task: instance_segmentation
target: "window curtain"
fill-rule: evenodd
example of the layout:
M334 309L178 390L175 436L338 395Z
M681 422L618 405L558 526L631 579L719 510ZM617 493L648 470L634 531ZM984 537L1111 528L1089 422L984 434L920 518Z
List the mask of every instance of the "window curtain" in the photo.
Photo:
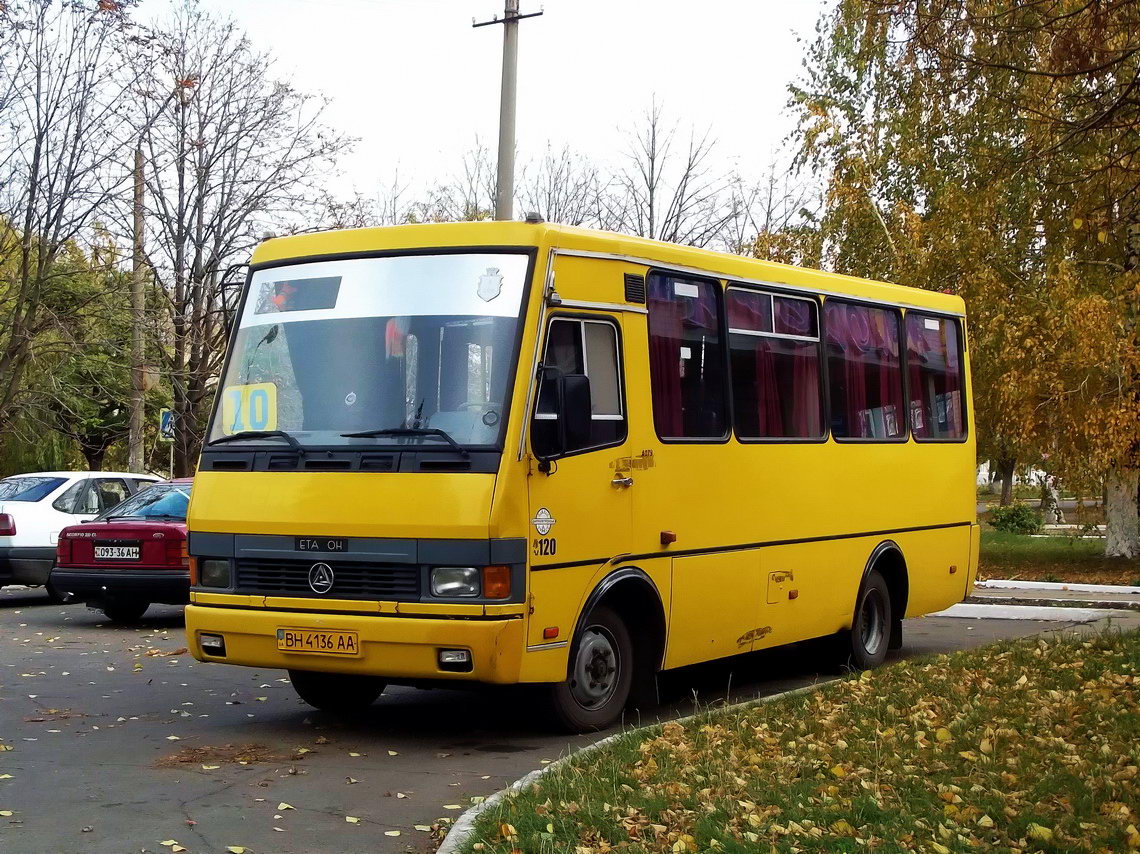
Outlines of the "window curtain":
M897 315L881 310L864 308L873 341L873 358L878 364L877 374L878 394L886 437L896 437L902 435L904 428L902 420L903 416L902 386L899 359L899 333Z
M822 435L820 405L818 348L815 343L788 341L787 345L791 351L791 398L790 421L777 436L813 437ZM800 300L776 299L775 329L780 332L807 337L816 335L813 321L814 305Z
M682 436L684 432L681 390L681 353L683 330L683 306L672 298L672 281L664 277L654 276L649 279L648 310L649 350L652 384L652 397L654 420L658 434L664 436Z

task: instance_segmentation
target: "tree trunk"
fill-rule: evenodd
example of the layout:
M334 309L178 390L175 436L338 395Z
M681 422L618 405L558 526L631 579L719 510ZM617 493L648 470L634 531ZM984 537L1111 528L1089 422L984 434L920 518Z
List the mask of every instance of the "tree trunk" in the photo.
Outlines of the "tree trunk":
M106 446L95 447L81 444L81 452L83 455L90 471L98 471L102 469L103 463L107 450Z
M1109 471L1105 483L1107 498L1105 509L1107 531L1105 555L1109 557L1140 558L1140 520L1137 501L1140 478L1140 468L1114 468Z
M1013 458L1001 459L997 461L997 471L1001 481L1001 491L1000 506L1008 506L1012 503L1014 470L1016 462Z

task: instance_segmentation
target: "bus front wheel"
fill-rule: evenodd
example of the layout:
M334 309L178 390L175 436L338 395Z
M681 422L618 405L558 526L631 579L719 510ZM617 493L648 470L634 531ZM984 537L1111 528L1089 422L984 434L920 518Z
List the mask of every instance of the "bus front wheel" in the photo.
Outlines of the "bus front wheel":
M871 570L865 577L858 594L852 627L848 634L850 659L853 666L861 670L871 669L883 663L886 657L890 641L893 616L891 612L891 599L888 586L882 574L876 570Z
M386 687L385 682L377 677L361 675L315 672L311 671L289 670L289 678L296 692L304 702L320 710L332 713L343 714L363 711L377 699Z
M592 611L572 645L568 680L550 686L550 705L557 722L574 733L606 728L619 719L630 697L634 660L631 636L622 618L609 608L599 607Z

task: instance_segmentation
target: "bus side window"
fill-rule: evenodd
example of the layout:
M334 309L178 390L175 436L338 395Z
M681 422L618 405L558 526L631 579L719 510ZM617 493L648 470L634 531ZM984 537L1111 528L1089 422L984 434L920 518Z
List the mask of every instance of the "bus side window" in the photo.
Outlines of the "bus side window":
M823 305L827 345L831 427L832 433L838 439L900 440L905 438L907 426L903 406L903 382L900 355L900 337L901 325L898 311L892 308L882 308L829 298Z
M563 374L583 374L589 378L591 402L591 427L589 440L580 446L565 449L567 454L622 443L626 436L626 420L624 412L621 379L621 360L616 327L607 321L558 317L551 320L543 360L545 366L556 368ZM536 454L544 455L554 452L558 418L553 405L553 382L548 378L540 387L532 431L532 443Z
M721 330L719 284L701 279L684 279L664 274L651 274L648 285L648 329L654 422L658 436L663 439L700 439L718 441L726 438L728 429L724 342Z
M941 440L959 440L965 437L965 424L962 395L963 381L958 322L952 319L908 311L905 322L906 335L910 425L916 441Z

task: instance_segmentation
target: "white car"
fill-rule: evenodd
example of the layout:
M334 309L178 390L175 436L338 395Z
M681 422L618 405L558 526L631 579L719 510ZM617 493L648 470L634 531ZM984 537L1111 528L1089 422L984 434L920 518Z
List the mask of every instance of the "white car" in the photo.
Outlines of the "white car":
M0 480L0 586L15 584L44 585L53 601L63 601L65 597L49 585L49 576L55 561L58 536L62 528L91 519L129 497L142 488L161 479L150 475L115 472L45 472L17 475Z

